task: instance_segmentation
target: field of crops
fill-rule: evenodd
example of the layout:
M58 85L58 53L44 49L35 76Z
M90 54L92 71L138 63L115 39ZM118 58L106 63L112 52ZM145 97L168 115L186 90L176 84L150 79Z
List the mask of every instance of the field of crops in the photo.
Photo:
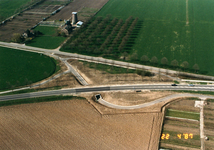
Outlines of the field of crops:
M212 48L214 45L214 34L213 36L214 28L214 17L213 13L214 1L210 0L199 1L199 0L138 0L116 0L110 0L96 16L105 16L110 13L114 17L125 19L129 17L129 16L138 17L140 21L143 21L143 24L138 36L132 49L132 53L136 52L138 55L138 59L140 59L142 55L147 55L150 60L155 55L158 59L159 63L161 63L161 59L165 56L168 60L168 65L171 65L171 61L175 59L178 63L177 66L181 66L182 62L187 61L189 65L188 64L187 68L192 69L194 64L198 64L200 72L205 74L214 75L213 63L213 58L214 54Z
M0 21L1 21L7 18L8 17L12 16L17 9L22 6L28 2L32 1L30 0L17 0L19 1L15 0L9 0L11 1L5 0L1 0L0 3Z
M34 3L40 1L38 0L1 0L0 3L0 21L1 21L13 15L15 14L13 13L17 13L28 6Z
M94 19L91 19L87 24L83 25L81 29L76 29L73 33L73 35L68 41L62 48L61 50L69 52L75 52L90 55L100 56L101 55L105 57L110 57L115 59L119 59L121 56L125 57L125 52L126 54L130 53L130 48L133 44L136 37L137 33L135 33L136 26L138 26L138 18L128 17L125 21L121 19L113 18L109 16L104 17L98 17Z
M55 60L44 55L40 55L40 54L22 51L15 50L7 48L0 47L0 76L0 90L4 90L13 88L24 85L33 83L41 80L49 76L55 72L56 66Z

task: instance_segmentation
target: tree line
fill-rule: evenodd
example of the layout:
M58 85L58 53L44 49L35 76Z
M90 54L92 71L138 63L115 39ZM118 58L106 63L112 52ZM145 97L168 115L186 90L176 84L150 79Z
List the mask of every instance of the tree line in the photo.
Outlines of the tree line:
M189 61L183 61L183 62L179 64L179 62L175 59L170 62L168 60L166 57L164 57L160 60L160 64L158 58L155 56L153 56L150 60L149 57L146 55L142 55L140 59L138 59L138 55L137 53L133 53L130 58L131 60L136 62L139 61L143 63L144 64L150 64L154 66L163 65L161 66L171 68L177 70L178 70L182 69L180 70L187 71L194 70L195 74L196 72L197 74L200 69L198 64L194 64L191 68L188 62Z
M109 15L104 18L102 17L97 17L88 21L88 22L84 24L85 25L78 29L74 30L71 37L68 41L62 48L63 51L71 52L75 52L83 54L88 54L96 56L111 56L115 58L119 58L121 54L122 53L127 52L126 47L127 44L129 40L138 21L138 18L134 18L131 16L124 21L124 20L116 18L112 19Z

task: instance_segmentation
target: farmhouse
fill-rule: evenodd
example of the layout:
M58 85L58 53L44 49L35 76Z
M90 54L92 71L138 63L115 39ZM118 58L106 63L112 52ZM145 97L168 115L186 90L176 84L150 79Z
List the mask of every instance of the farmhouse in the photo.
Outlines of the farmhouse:
M65 23L65 25L60 28L62 28L62 32L63 32L67 35L69 35L72 31L73 28L78 27L82 27L80 26L84 23L82 21L78 21L77 14L77 12L72 12L72 20L71 18L72 22L70 20L66 20Z
M72 29L71 21L69 20L68 19L62 29L63 32L67 35L69 35L71 33Z

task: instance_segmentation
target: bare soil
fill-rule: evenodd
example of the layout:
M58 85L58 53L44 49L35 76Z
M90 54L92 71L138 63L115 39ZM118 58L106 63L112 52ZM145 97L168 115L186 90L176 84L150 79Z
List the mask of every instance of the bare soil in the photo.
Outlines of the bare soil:
M57 20L62 19L62 20L66 19L71 19L72 13L73 12L78 12L82 11L78 16L79 20L84 21L85 21L89 18L97 13L108 1L109 0L73 0L69 5L65 6L62 10L55 14L55 15L51 16L51 13L58 9L58 8L62 6L58 5L43 5L43 3L37 5L37 6L30 8L27 10L14 17L9 20L4 24L0 24L0 41L10 42L12 37L14 33L18 33L20 34L24 33L27 29L30 29L36 25L44 19L42 18L46 18L51 17L47 20Z
M134 84L132 83L139 84L143 84L154 83L159 84L157 83L171 84L172 82L172 80L170 78L163 76L156 75L151 77L147 77L145 76L143 77L134 73L116 74L111 74L104 71L100 71L92 68L86 67L86 66L82 64L84 63L74 59L71 59L67 61L84 77L87 77L86 80L89 84L94 85L100 85L119 84Z
M154 91L152 92L148 90L145 90L140 92L130 91L114 92L110 92L101 94L104 100L109 102L113 104L120 105L124 106L137 105L153 101L160 98L167 96L172 94L172 92L168 92Z
M73 2L72 2L64 8L58 13L48 19L49 20L57 20L62 19L62 20L66 19L66 20L71 18L72 14L72 12L79 12L87 8L92 9L96 12L92 13L89 11L88 11L84 13L78 14L78 20L85 21L89 18L87 15L90 16L94 15L94 14L104 6L108 1L109 0L73 0Z
M156 150L158 147L158 143L160 135L163 114L155 112L147 113L124 114L110 115L102 115L90 104L85 100L69 100L65 101L60 101L18 105L14 106L0 107L0 149L68 149L83 149L92 150L96 149L109 150L115 149Z
M194 107L195 101L196 100L190 100L182 98L181 98L177 99L177 100L170 103L167 108L170 109L172 109L184 111L195 112L199 113L200 112L200 108L196 107Z
M31 29L33 27L45 18L49 16L53 11L58 9L60 7L59 5L55 5L45 6L41 4L38 5L28 10L23 12L16 16L12 19L12 18L4 24L2 25L0 25L0 41L3 41L10 42L12 37L14 33L20 33L20 34L24 33L27 29Z

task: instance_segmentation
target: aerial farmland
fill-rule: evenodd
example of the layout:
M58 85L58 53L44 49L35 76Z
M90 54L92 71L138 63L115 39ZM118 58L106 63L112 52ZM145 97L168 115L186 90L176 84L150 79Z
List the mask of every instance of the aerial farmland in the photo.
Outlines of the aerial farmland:
M214 88L213 50L214 28L214 1L210 0L201 1L197 0L18 0L1 0L0 5L0 149L83 149L87 150L104 149L164 150L168 149L173 150L212 150L214 146L213 118L214 112L213 102Z

